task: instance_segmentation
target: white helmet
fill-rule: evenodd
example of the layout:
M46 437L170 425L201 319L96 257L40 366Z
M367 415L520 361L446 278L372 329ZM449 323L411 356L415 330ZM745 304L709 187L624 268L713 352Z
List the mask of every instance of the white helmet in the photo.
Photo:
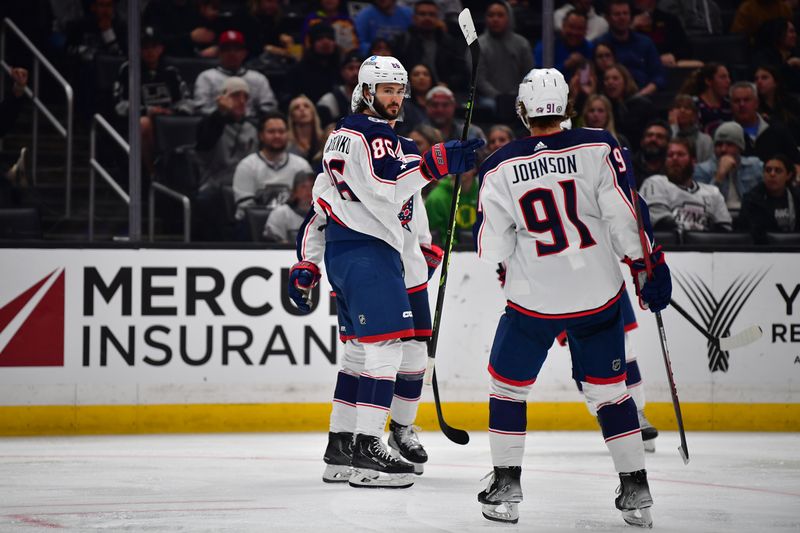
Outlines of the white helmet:
M358 83L351 98L351 111L354 112L363 100L371 110L375 112L373 105L376 88L379 83L400 83L406 88L405 98L411 95L408 89L408 74L398 59L390 56L371 56L362 63L358 76ZM365 99L362 94L365 83L368 90L369 98Z
M516 101L518 114L524 125L528 128L528 118L543 116L562 116L566 113L569 90L568 85L560 71L553 68L533 69L525 76L520 84Z

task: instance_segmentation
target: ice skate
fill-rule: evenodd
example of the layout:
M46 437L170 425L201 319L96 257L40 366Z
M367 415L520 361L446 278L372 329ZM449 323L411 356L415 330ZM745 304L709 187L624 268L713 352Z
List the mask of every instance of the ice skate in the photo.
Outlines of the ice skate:
M486 477L491 476L490 482L486 489L478 494L478 500L482 505L482 515L489 520L510 523L517 523L519 518L518 505L523 499L520 480L521 476L521 467L494 467L493 471Z
M389 428L390 432L388 442L392 455L395 457L404 459L409 462L414 466L414 474L421 475L424 471L424 464L428 459L427 454L420 442L416 431L418 428L413 425L401 425L392 420Z
M400 459L393 457L386 448L380 438L368 435L358 434L356 438L351 464L354 471L349 479L349 486L363 488L407 488L413 485L414 466Z
M644 446L645 452L655 452L655 440L658 435L658 431L649 421L646 417L643 410L639 410L638 413L639 424L641 429L641 434Z
M615 500L616 507L622 512L623 518L627 524L645 528L652 528L653 523L649 508L653 505L645 469L628 473L619 473L620 485L617 489L618 496Z
M353 471L350 465L352 457L353 447L353 433L345 432L337 433L333 432L329 432L329 438L327 447L323 459L326 465L322 478L325 483L344 483L348 481Z

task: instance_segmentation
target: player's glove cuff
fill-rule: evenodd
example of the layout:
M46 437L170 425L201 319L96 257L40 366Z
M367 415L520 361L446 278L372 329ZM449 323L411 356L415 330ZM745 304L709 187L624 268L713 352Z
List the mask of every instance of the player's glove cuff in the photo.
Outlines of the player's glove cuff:
M432 277L435 271L441 263L444 254L444 250L435 244L428 245L419 245L428 267L428 280Z
M671 275L660 246L657 246L650 255L650 260L652 267L652 278L648 280L644 258L633 260L627 257L623 261L629 266L633 279L636 294L642 309L649 309L653 312L658 312L666 308L671 297Z
M297 288L309 290L316 286L321 278L321 274L317 265L309 261L300 261L293 266L290 271L290 282Z

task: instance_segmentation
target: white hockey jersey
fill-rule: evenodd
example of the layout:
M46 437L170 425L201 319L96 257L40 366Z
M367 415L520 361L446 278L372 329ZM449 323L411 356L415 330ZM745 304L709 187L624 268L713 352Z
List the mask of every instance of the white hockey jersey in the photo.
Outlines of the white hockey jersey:
M387 121L362 114L355 114L344 118L336 129L329 136L323 151L323 170L328 179L328 183L318 179L315 183L313 194L314 202L327 216L343 226L357 232L375 237L386 242L402 254L405 230L397 220L397 215L409 199L429 182L420 169L420 157L405 157L401 143Z
M640 187L640 193L650 207L651 222L655 226L665 219L672 218L677 229L684 231L711 231L715 229L730 230L732 226L732 218L729 212L724 198L718 188L712 185L693 181L689 187L681 187L671 182L666 175L653 175L646 179Z
M432 242L427 215L420 189L402 205L402 207L394 219L403 230L403 248L401 254L404 272L404 280L406 288L410 289L428 283L428 266L419 246L429 247ZM306 218L306 222L300 230L297 245L298 260L305 260L321 266L324 258L325 244L324 226L329 221L319 205L312 207L313 212ZM403 157L408 161L418 161L420 156L413 140L398 136ZM328 176L322 173L317 176L314 189L319 191L333 187Z
M481 165L476 242L479 257L493 263L507 261L505 293L509 305L523 313L544 318L572 317L599 311L615 300L624 288L619 262L625 256L635 259L643 255L623 157L617 142L606 131L580 128L546 136L518 139L496 151Z

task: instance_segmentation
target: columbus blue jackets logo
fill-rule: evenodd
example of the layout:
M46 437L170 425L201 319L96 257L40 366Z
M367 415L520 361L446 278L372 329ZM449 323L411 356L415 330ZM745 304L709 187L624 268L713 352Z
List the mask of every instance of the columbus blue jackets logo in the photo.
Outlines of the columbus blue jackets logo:
M708 332L715 337L729 336L732 325L745 304L770 269L766 267L763 271L737 276L721 297L717 298L701 278L695 275L673 272L673 278L685 293L699 316L699 321L706 326ZM708 341L708 367L711 372L721 371L726 373L729 368L729 353L721 350L712 343Z
M412 196L403 206L401 210L398 214L398 218L403 228L410 232L411 230L409 226L410 223L413 218L414 204L414 197Z

